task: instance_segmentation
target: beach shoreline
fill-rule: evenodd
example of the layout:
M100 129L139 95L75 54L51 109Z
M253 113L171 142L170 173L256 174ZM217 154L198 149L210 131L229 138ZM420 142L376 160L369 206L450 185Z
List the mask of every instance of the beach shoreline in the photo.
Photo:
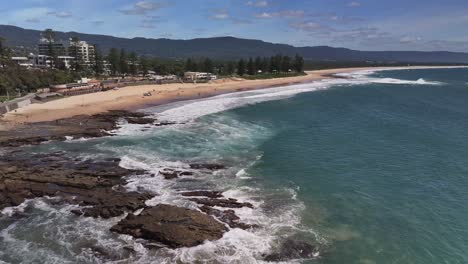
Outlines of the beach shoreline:
M33 104L6 114L0 120L0 130L9 130L18 125L57 120L82 115L90 115L102 113L111 110L129 110L133 111L149 107L167 104L172 102L205 98L228 93L269 88L318 81L335 78L344 78L333 76L337 74L365 71L398 70L407 69L447 68L450 66L409 66L407 67L367 67L334 69L311 71L307 71L305 76L301 76L261 80L249 80L233 78L216 80L209 83L194 84L192 83L182 83L158 85L151 85L131 86L109 91L87 94L64 98L40 104ZM142 96L149 91L153 96Z

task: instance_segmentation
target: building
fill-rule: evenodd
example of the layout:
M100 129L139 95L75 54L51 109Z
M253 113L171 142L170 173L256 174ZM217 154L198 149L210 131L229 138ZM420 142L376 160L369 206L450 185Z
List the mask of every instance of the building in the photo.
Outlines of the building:
M185 72L184 75L184 79L189 81L204 80L213 80L217 79L217 76L215 74L203 72Z
M30 58L26 57L11 57L11 60L21 66L28 67L32 67L33 65L33 63Z
M70 44L68 48L68 55L72 57L74 57L83 64L88 66L93 64L95 61L95 48L94 46L89 44L85 41L76 41L70 40Z
M61 42L50 41L44 38L43 38L39 41L38 46L38 55L55 56L67 56L67 47Z
M75 60L75 57L69 56L58 56L57 58L60 62L61 63L68 69L71 68L72 65Z
M44 55L30 55L30 59L34 67L51 67L51 62L48 56Z
M35 55L31 54L29 57L30 64L34 67L44 68L48 68L52 67L53 63L53 58L49 56L43 55ZM68 69L72 66L75 59L74 57L68 56L57 56L57 60L61 63L62 63L64 67Z
M100 82L92 80L83 79L76 83L58 85L54 85L50 86L50 92L54 93L58 93L62 95L69 96L84 94L97 92L102 90Z

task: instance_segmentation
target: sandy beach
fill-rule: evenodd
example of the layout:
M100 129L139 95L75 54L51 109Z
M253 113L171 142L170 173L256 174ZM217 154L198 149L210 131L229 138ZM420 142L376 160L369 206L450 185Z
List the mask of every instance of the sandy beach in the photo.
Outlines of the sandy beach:
M257 89L300 83L316 81L329 78L333 78L333 74L365 70L401 69L403 67L390 67L372 68L350 68L310 71L304 76L293 77L262 80L249 80L232 78L213 81L209 83L196 84L190 83L182 83L159 85L151 85L131 86L109 91L82 95L64 98L40 104L33 104L4 115L0 123L0 129L8 129L18 124L55 120L80 115L90 115L103 112L110 110L133 110L155 105L182 100L201 98L207 97L224 93ZM419 66L417 67L404 67L409 69L422 68L433 68L428 66L424 67ZM142 96L146 92L151 92L153 96Z

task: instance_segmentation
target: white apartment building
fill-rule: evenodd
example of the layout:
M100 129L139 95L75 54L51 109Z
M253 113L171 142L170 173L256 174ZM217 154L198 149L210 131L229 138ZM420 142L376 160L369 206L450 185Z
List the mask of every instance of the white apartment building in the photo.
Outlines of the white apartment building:
M69 56L74 57L78 60L79 60L84 64L89 65L95 62L95 50L94 46L89 44L85 41L77 41L77 42L70 40L70 44L68 48L68 54Z

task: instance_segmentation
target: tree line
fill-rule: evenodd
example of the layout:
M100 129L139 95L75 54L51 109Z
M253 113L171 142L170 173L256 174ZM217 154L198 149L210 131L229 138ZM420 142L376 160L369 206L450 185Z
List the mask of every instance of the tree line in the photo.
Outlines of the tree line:
M214 60L207 58L189 58L185 60L177 59L171 59L151 58L144 56L139 56L133 52L128 53L123 49L112 48L106 58L109 65L110 70L113 75L124 74L134 75L140 73L147 74L150 70L162 75L171 74L182 76L184 72L207 72L224 76L233 75L253 75L271 73L282 73L293 72L302 73L304 70L304 60L301 56L297 55L293 58L286 56L278 55L270 57L265 57L249 58L248 60L242 59L238 61Z
M71 72L55 69L49 69L45 70L41 69L32 69L32 70L22 67L11 61L12 51L4 45L4 39L0 37L0 96L13 95L20 93L26 93L31 92L39 88L47 87L52 84L58 84L72 82L77 76Z

